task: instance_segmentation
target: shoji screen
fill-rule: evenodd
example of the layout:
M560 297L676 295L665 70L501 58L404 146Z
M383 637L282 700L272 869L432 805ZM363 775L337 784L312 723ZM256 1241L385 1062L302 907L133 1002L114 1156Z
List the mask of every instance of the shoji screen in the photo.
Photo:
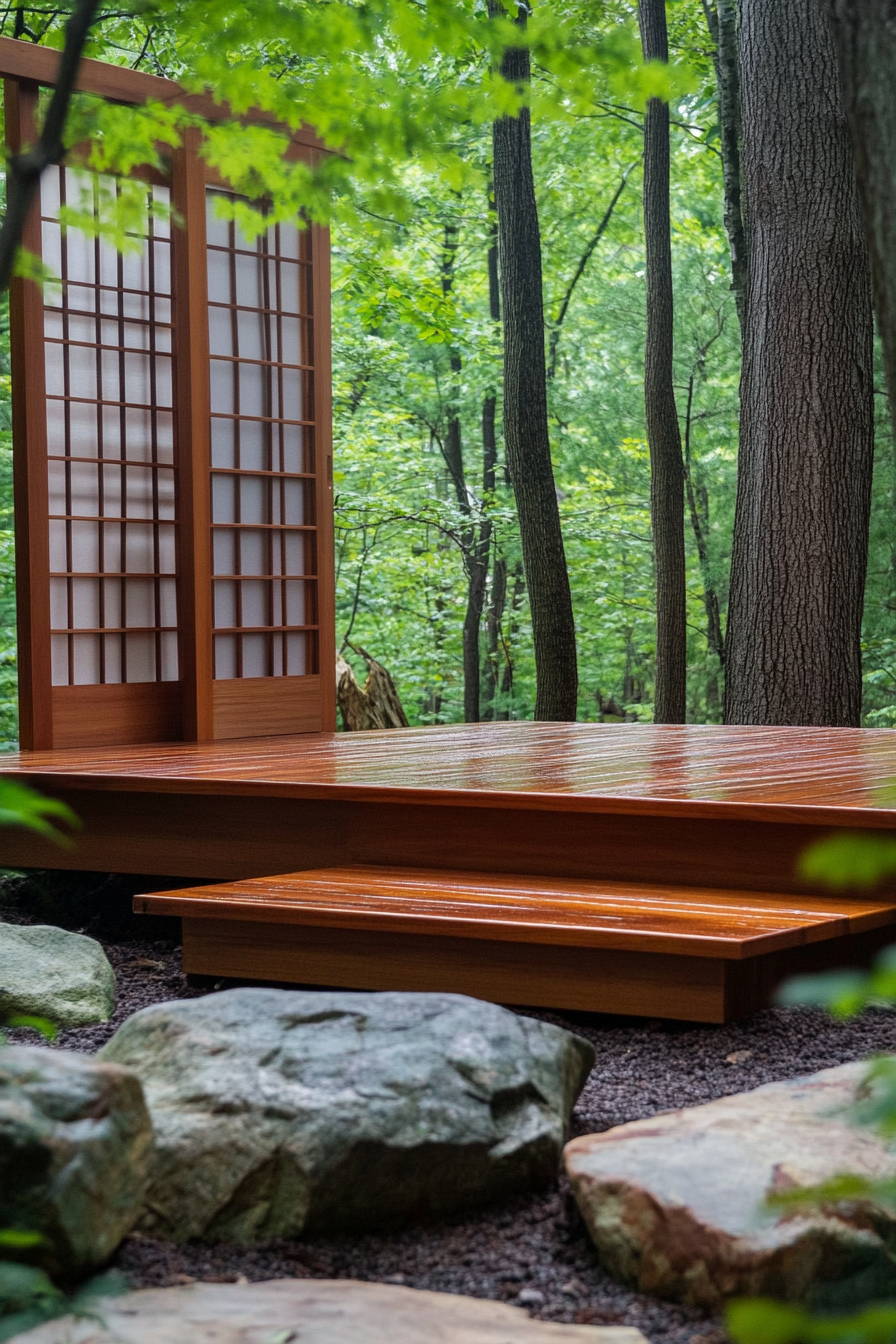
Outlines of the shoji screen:
M321 680L318 499L322 466L316 422L314 236L311 230L284 223L273 225L257 239L249 239L215 207L227 194L213 185L206 192L206 220L210 396L211 560L215 736L228 736L249 721L255 733L295 731L321 726Z
M219 216L214 204L225 191L199 156L199 130L190 130L172 159L170 180L154 171L141 176L149 200L174 206L173 227L148 211L125 251L60 223L60 209L71 202L100 214L113 200L121 184L63 165L46 170L23 240L54 277L42 287L18 278L10 290L21 743L33 748L239 737L335 729L329 341L329 258L326 231L279 224L252 241ZM7 142L13 152L33 140L37 86L5 81ZM296 143L289 152L311 155L315 147Z
M111 243L59 226L59 208L68 202L100 214L104 193L116 193L118 183L63 167L49 168L41 184L42 261L61 282L44 285L44 316L52 685L60 687L178 682L176 570L176 504L173 409L171 244L168 226L148 215L145 231L133 237L134 250L122 253ZM170 189L157 185L146 190L167 203Z

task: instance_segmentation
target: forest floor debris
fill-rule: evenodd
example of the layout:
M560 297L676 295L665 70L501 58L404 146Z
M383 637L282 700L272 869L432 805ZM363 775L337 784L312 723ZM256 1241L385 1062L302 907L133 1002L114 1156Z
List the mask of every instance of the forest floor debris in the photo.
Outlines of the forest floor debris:
M135 1287L167 1286L187 1282L250 1282L281 1277L350 1278L472 1295L521 1305L544 1320L636 1326L654 1344L723 1344L725 1337L719 1318L631 1291L612 1280L598 1262L565 1181L542 1194L515 1198L477 1214L389 1234L281 1239L247 1248L208 1242L176 1244L134 1235L125 1241L115 1261ZM678 1107L688 1106L883 1052L896 1054L896 1013L872 1009L853 1021L834 1021L818 1009L772 1009L725 1028L533 1009L528 1012L590 1038L597 1050L597 1064L576 1105L570 1133L585 1134ZM109 1023L59 1033L57 1047L91 1053L99 1049L128 1016L149 1004L202 994L234 982L188 983L181 971L179 947L168 941L135 940L104 944L116 973L119 1000ZM10 1038L34 1043L35 1033L18 1029Z

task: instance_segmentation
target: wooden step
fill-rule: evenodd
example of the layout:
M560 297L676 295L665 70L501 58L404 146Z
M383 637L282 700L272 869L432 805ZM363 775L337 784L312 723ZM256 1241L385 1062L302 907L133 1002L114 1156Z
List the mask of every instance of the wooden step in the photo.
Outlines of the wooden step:
M361 865L322 869L138 896L133 904L138 913L177 915L183 918L185 970L192 973L361 988L452 990L512 1003L722 1022L764 1004L774 983L795 970L866 959L870 951L895 937L896 905L892 900L784 895L717 889Z

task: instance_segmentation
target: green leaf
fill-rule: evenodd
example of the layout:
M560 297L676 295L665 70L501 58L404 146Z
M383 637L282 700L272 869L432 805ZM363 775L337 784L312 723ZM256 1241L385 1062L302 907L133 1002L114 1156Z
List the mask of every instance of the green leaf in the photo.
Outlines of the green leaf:
M893 1344L896 1339L896 1304L881 1303L866 1307L851 1315L837 1316L815 1315L800 1307L764 1299L744 1299L730 1304L726 1316L727 1329L735 1344Z
M798 875L806 881L817 882L835 889L853 887L873 887L883 878L896 872L896 840L885 836L865 833L843 832L817 842L802 854L798 866Z
M32 830L54 841L62 847L71 847L71 837L52 822L51 818L60 820L71 830L79 829L80 823L75 814L65 803L42 795L15 780L0 777L0 825L16 825Z
M44 1017L25 1014L15 1014L7 1018L4 1025L8 1027L28 1027L38 1031L48 1040L54 1040L58 1030L56 1025L50 1020ZM0 1233L0 1240L2 1240L2 1233Z
M0 1229L0 1245L18 1249L30 1248L44 1243L46 1239L41 1233L16 1229Z

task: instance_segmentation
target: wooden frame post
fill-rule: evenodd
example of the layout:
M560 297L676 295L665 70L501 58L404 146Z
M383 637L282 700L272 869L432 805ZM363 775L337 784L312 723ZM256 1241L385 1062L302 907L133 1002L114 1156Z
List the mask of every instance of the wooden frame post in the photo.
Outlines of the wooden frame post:
M179 540L181 663L184 691L184 735L187 740L209 741L214 735L212 689L213 672L211 594L210 511L210 414L205 172L198 153L201 136L197 127L185 131L183 146L175 153L173 167L173 204L179 216L174 233L174 283L177 441L179 446L180 520Z
M11 360L16 559L16 594L18 639L19 733L22 748L35 750L53 746L50 625L48 486L42 291L37 282L14 276L10 286ZM37 140L38 84L8 79L4 84L7 148L12 154ZM27 216L21 246L39 257L42 253L39 194Z

